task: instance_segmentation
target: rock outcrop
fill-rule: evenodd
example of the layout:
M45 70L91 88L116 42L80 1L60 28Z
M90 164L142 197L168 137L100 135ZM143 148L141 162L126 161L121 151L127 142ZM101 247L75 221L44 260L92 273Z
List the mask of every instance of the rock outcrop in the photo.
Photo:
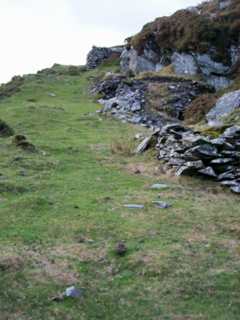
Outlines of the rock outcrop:
M239 22L240 16L240 5L239 0L219 0L206 2L194 8L189 8L185 10L181 10L169 17L157 18L155 21L144 26L141 32L132 37L128 38L128 48L122 53L122 71L126 72L130 71L136 74L143 71L159 71L165 66L172 65L177 75L194 76L198 75L209 84L214 86L216 90L228 87L232 82L232 73L236 65L240 60L240 26Z
M8 83L0 85L0 100L5 98L10 97L21 90L21 87L24 83L24 78L20 76L14 76Z
M104 61L112 57L120 57L121 54L124 48L123 46L110 47L110 48L103 47L99 47L93 46L92 50L88 53L87 60L87 64L86 64L88 69L94 69Z
M217 126L222 125L222 122L226 116L227 116L235 110L235 109L240 108L240 90L238 90L226 94L221 97L221 98L217 100L216 104L210 111L206 116L208 121L209 125L213 126Z
M227 126L224 117L229 116L240 106L239 74L240 70L240 0L211 0L198 6L179 11L172 16L159 18L143 27L142 31L136 35L127 39L127 45L119 51L121 74L107 74L102 80L98 78L92 89L93 93L101 97L99 101L104 107L98 112L107 113L124 122L130 122L151 128L154 132L151 136L144 139L135 151L141 153L151 146L156 144L158 159L164 161L167 167L173 169L177 176L188 175L196 175L214 179L223 185L230 187L233 192L240 193L240 127L232 125L216 138L202 134L193 129L185 128L183 120L192 125L202 125L202 120L208 120L208 129L213 130L212 125L220 126L223 131ZM88 68L93 68L111 56L114 48L93 48L88 57ZM221 98L219 90L231 86Z

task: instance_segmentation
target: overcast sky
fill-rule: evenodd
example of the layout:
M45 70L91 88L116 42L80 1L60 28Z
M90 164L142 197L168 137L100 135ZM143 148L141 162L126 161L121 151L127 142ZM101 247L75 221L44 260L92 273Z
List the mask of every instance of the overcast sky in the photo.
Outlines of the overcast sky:
M168 15L179 9L200 3L196 0L117 0L0 0L0 28L1 32L0 67L0 83L8 81L13 76L19 74L23 74L35 72L40 69L51 66L53 63L72 64L78 65L85 64L86 56L92 45L103 46L110 46L124 43L125 38L139 31L143 25L159 16Z

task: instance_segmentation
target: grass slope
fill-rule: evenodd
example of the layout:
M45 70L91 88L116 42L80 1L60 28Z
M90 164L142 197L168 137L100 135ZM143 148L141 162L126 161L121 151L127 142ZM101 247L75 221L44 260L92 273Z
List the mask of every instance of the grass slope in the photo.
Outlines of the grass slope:
M16 148L8 137L0 140L0 193L0 320L53 320L58 319L71 320L90 319L119 320L150 320L214 319L223 320L239 319L240 305L240 237L239 198L213 184L193 179L176 179L161 175L158 162L153 161L153 155L132 156L130 150L133 135L143 129L102 117L94 113L99 107L88 97L87 88L90 77L96 76L98 72L107 71L109 67L101 70L84 73L80 76L44 75L26 79L22 91L0 103L0 117L13 127L16 133L23 134L39 149L39 153L29 153ZM51 298L71 285L86 289L83 299L52 302ZM114 249L119 240L125 241L129 251L125 257L115 256ZM172 208L165 210L155 208L151 202L160 198L173 204ZM169 183L169 188L161 192L150 190L149 186L157 181ZM125 203L145 203L145 210L130 210L123 207ZM133 173L138 168L143 173L138 175Z

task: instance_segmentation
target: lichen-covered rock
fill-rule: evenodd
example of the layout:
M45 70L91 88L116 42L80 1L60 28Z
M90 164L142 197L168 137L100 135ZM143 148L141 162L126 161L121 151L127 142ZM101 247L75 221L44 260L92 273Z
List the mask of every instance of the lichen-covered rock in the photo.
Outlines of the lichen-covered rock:
M196 75L198 72L198 67L194 58L193 55L184 53L181 54L176 52L172 55L171 61L172 59L172 64L174 68L176 74L183 75Z
M121 57L121 64L120 62L121 67L121 71L124 73L132 72L135 74L137 74L144 71L155 71L156 69L156 65L151 61L145 57L143 56L139 56L137 52L137 51L132 48L127 48L122 52Z
M230 79L226 77L222 76L211 75L207 77L206 78L206 82L217 90L217 91L223 89L227 88L231 85L233 81Z
M200 68L202 73L206 76L208 76L212 74L220 75L224 75L225 74L230 70L229 66L224 65L223 63L214 61L208 54L197 54L196 57L197 62L199 67Z
M208 121L209 125L214 126L223 124L222 123L222 119L228 115L235 110L235 109L240 107L240 90L238 90L226 94L221 97L217 102L215 106L209 112L206 117Z

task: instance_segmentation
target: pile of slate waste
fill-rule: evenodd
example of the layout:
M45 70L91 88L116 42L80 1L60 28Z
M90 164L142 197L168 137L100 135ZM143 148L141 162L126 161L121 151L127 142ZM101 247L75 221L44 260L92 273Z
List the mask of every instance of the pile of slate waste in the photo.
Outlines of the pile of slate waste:
M181 176L186 175L190 176L199 175L212 178L219 182L222 186L226 186L230 188L232 192L240 194L240 126L232 126L225 130L224 133L217 138L211 138L192 131L192 130L179 124L169 124L158 130L150 137L146 138L137 148L138 153L144 152L152 142L153 138L157 142L156 147L159 160L165 161L168 167L174 169L176 176Z

